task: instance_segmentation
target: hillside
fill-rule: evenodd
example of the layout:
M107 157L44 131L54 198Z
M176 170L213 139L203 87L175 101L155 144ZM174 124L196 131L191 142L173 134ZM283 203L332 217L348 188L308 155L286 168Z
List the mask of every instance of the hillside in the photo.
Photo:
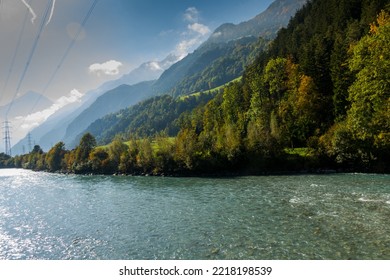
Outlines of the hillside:
M78 140L84 133L89 133L96 135L96 139L99 144L109 144L118 134L125 139L132 137L152 137L158 134L164 133L169 136L176 136L179 130L181 125L185 121L185 114L187 114L199 106L203 106L217 95L220 90L213 90L185 96L185 98L174 98L168 95L157 96L146 100L138 104L114 113L107 115L102 118L95 121L79 135Z
M91 123L105 115L115 112L127 107L135 104L153 95L151 88L153 81L149 82L143 82L132 86L126 85L122 85L114 89L107 92L101 96L89 107L81 113L68 125L64 139L64 141L69 147L73 147L80 140L75 137L91 124Z

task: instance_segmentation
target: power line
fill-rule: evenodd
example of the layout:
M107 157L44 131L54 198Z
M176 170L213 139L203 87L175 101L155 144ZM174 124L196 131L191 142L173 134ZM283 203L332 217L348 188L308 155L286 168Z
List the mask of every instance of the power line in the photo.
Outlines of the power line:
M49 0L43 17L36 36L31 50L29 54L28 59L21 76L12 100L7 109L5 116L7 118L8 114L12 107L15 99L20 89L30 65L35 52L42 33L45 25L46 19L49 13L51 4L50 6L51 1Z
M81 33L87 22L98 2L98 0L94 0L94 1L91 6L83 20L76 34L68 46L54 71L53 72L43 89L42 94L45 94L47 90L53 81L58 72L61 68L65 60L74 46ZM31 109L28 115L30 115L33 111L39 102L41 98L41 96L38 97L38 98Z
M65 52L55 70L51 76L48 82L45 86L42 92L46 92L47 88L49 87L57 73L59 71L63 64L65 60L81 33L86 24L94 9L97 4L98 0L94 0L94 1L86 15L81 24L76 34L69 45L68 46Z
M27 10L25 15L21 31L20 31L18 39L15 50L13 56L11 60L11 64L9 68L5 82L2 89L2 95L0 95L0 102L5 93L5 91L8 85L9 80L14 68L16 58L21 44L22 36L24 33L29 13L28 10Z
M71 50L74 46L81 33L98 2L98 0L94 0L94 1L91 6L83 20L76 34L68 46L59 62L42 91L42 95L44 95L51 84L58 73ZM31 108L30 111L27 115L31 115L41 99L40 95Z
M94 0L91 6L83 20L76 34L66 49L64 54L61 58L58 64L44 88L42 94L44 94L47 90L53 81L58 72L61 68L63 64L70 52L74 46L81 33L97 4L99 0ZM51 6L50 4L51 0L48 0L47 7L44 16L42 19L39 29L25 67L23 71L16 90L11 102L7 109L7 110L5 115L6 119L12 107L18 92L19 91L30 65L37 46L45 24L44 24L48 16L50 9L50 5L53 9L53 1ZM41 98L41 95L35 102L28 115L30 115L35 108L39 102ZM31 152L31 139L29 139L29 147ZM27 18L28 13L26 13L25 22Z

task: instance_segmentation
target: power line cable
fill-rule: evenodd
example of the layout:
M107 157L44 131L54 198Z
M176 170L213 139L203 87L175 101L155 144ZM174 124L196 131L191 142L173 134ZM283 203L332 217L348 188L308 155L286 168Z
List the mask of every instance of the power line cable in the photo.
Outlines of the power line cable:
M12 59L11 60L11 64L8 71L7 76L2 89L0 97L0 102L1 100L5 94L6 89L8 85L9 80L11 75L12 74L16 59L17 55L18 54L22 39L22 37L24 33L28 17L29 13L29 11L27 10L25 15L22 27L20 32L19 35Z
M99 0L94 0L94 1L91 6L83 20L76 34L68 46L58 64L43 89L42 94L45 94L47 90L52 83L54 79L58 73L70 52L74 46L80 35L87 22L96 6ZM31 109L28 115L30 115L36 107L40 100L41 100L41 96L38 97L38 98Z
M12 100L7 109L5 116L7 118L8 114L12 107L18 93L25 78L27 72L31 63L32 59L34 55L39 41L45 25L46 19L49 13L51 5L50 6L51 1L49 0L43 17L36 36L31 50L29 54L27 62L24 68L21 76L16 89L13 97Z
M69 44L59 62L43 89L42 93L37 99L27 115L27 116L31 115L34 110L38 104L42 97L44 95L58 73L69 54L70 53L83 30L86 24L93 12L99 0L94 0L90 7L81 24L75 35L72 40ZM25 119L22 125L22 126L25 124L26 120L27 119Z
M86 24L94 9L97 4L98 0L94 0L93 4L92 5L86 15L81 25L73 39L68 46L65 52L56 68L52 74L49 80L45 86L43 90L43 93L45 93L55 77L58 72L61 68L63 64L69 53L74 46L82 31Z

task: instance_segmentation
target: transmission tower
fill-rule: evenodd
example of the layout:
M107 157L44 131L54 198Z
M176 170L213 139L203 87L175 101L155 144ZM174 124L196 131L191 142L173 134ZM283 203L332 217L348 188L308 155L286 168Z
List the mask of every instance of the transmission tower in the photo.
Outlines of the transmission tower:
M32 144L31 133L28 133L27 137L28 145L28 150L29 148L28 152L30 153L32 150Z
M11 148L11 143L10 124L11 123L7 120L3 122L4 138L3 137L5 144L5 154L9 155L10 156L12 155Z

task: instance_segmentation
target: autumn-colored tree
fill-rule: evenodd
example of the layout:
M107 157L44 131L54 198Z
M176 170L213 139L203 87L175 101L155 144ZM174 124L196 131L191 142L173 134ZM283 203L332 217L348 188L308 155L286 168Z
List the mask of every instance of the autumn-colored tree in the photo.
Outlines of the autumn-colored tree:
M65 145L63 142L59 142L49 150L49 151L46 155L46 162L48 170L52 172L62 170L65 166L65 164L63 164L63 159L66 152L65 149Z

